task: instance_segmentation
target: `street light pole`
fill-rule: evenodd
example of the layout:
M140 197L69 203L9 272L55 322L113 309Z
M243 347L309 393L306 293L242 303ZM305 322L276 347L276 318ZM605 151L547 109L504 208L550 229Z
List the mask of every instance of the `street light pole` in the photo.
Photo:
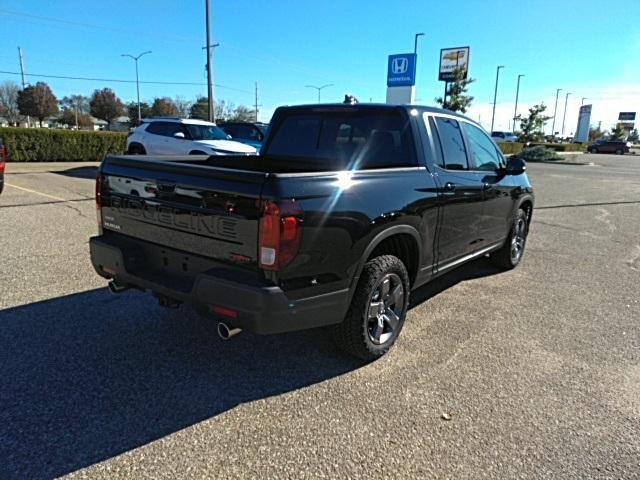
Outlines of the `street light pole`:
M321 86L307 85L304 87L309 88L313 88L317 90L318 94L318 103L320 103L321 99L321 90L325 88L333 86L333 84L326 84Z
M555 139L555 124L557 111L557 107L559 92L563 90L561 89L557 89L555 103L553 120L552 125L552 130L551 134L554 139Z
M564 137L565 127L565 123L567 107L568 99L569 95L571 95L571 92L566 93L565 102L563 117L562 128L562 134Z
M581 104L582 107L584 105L584 101L589 98L587 97L582 97Z
M516 127L516 122L517 112L519 93L520 83L521 77L522 77L526 76L523 74L519 74L517 80L517 86L515 102L513 124L513 133L515 133Z
M145 51L136 56L129 54L121 54L121 56L126 57L130 57L135 61L136 79L137 100L138 108L138 122L140 122L141 118L140 94L139 87L139 81L138 60L144 55L152 53L151 51Z
M418 38L425 35L425 33L416 33L414 39L414 54L417 55L418 43Z
M493 131L494 125L495 113L497 98L497 93L500 69L504 68L504 66L498 66L496 72L496 77L494 95L493 109L492 113L491 128L491 132Z

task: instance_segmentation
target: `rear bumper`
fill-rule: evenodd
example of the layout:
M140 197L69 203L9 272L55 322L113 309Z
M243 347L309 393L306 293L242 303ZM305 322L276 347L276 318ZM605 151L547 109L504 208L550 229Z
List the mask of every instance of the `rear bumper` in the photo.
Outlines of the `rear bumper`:
M316 296L292 300L280 287L249 274L244 270L220 264L188 278L179 278L156 271L145 271L145 252L152 256L149 250L160 249L164 252L182 254L176 251L137 240L109 239L102 237L91 237L90 242L91 261L97 273L105 278L114 279L120 284L145 289L192 305L201 313L211 317L211 307L217 305L237 312L237 318L220 317L228 324L242 328L257 334L273 334L319 327L338 323L342 321L348 307L348 289L341 290ZM135 242L134 254L128 246Z

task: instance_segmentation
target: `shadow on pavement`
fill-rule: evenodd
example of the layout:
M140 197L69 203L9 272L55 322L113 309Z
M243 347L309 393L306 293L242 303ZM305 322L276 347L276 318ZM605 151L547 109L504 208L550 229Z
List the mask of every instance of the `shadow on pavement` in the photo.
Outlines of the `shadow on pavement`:
M461 266L441 276L411 292L409 309L414 308L433 297L463 281L499 274L505 272L492 264L489 258L483 257Z
M98 289L0 311L0 478L48 478L60 476L122 453L224 412L239 404L295 390L358 369L363 364L336 352L325 330L318 330L259 338L245 332L227 343L217 339L215 322L203 319L184 307L178 310L161 310L149 296L136 292L113 296L105 289Z
M322 329L265 337L244 333L225 343L217 338L215 321L203 319L186 307L171 311L160 308L150 296L139 292L129 292L116 296L102 288L0 311L0 478L48 478L60 476L120 454L222 413L240 404L288 392L338 376L361 367L362 363L344 355L334 348L327 331ZM480 259L447 274L412 293L412 308L462 281L500 273L487 259Z
M51 171L50 173L76 178L88 179L95 180L98 172L98 167L94 166L83 166L79 167L76 167L64 170L59 170Z

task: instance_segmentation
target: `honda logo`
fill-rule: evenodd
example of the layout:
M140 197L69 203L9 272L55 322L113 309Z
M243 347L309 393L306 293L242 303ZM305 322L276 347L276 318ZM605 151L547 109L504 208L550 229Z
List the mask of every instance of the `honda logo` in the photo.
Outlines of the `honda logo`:
M409 63L408 59L405 57L397 57L392 60L392 73L396 75L402 74L406 73L408 69Z

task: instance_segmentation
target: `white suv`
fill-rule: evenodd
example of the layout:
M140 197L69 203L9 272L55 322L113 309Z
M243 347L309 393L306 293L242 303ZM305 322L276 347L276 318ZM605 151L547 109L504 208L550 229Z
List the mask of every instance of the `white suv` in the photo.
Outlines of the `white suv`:
M127 140L127 154L178 155L200 154L211 155L250 155L258 153L255 148L245 144L231 140L231 137L213 123L194 119L184 119L163 117L155 119L143 119L141 124L130 133Z

